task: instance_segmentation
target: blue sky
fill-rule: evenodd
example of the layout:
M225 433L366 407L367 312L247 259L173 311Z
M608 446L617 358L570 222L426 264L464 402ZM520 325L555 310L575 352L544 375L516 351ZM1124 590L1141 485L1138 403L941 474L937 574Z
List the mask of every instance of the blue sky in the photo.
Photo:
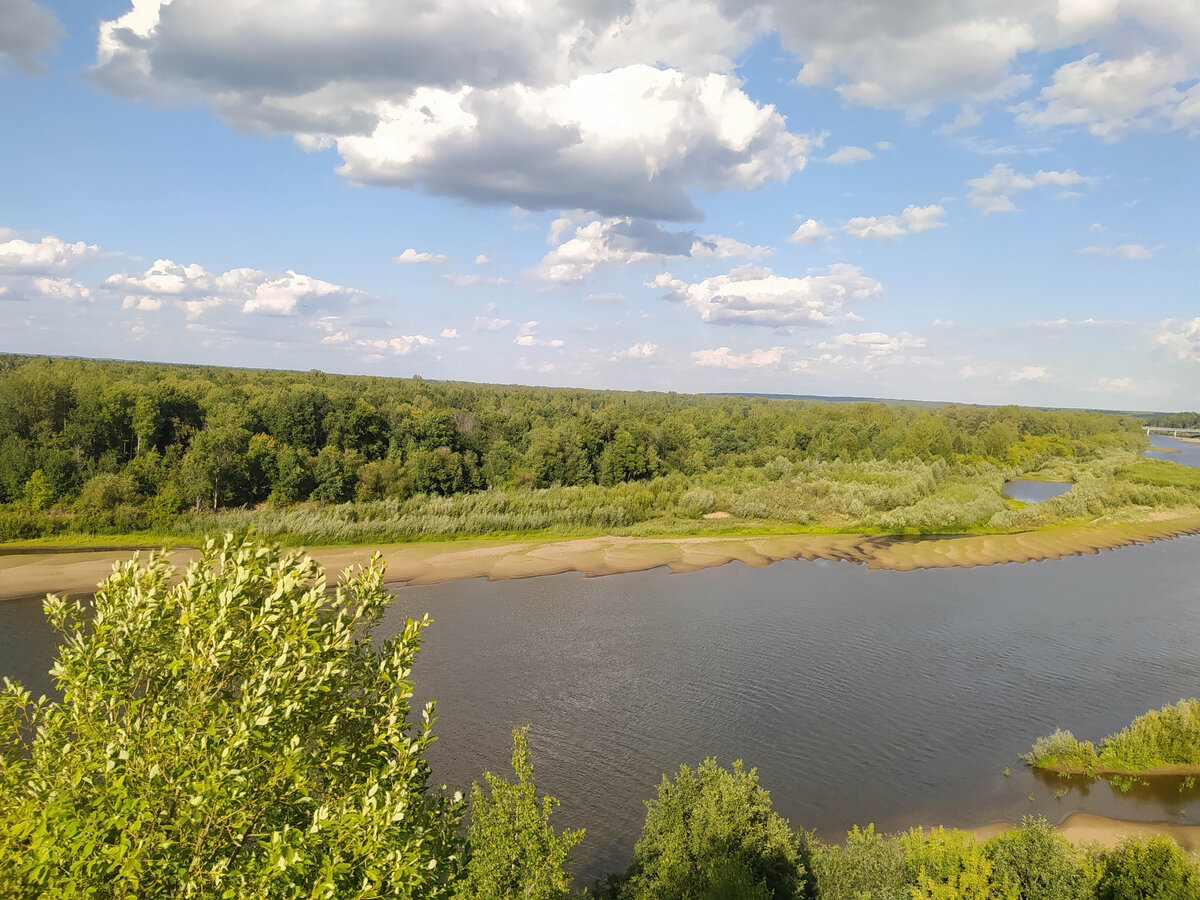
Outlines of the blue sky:
M502 382L683 391L735 390L1132 409L1188 410L1200 405L1200 236L1194 207L1200 195L1200 0L1006 0L930 4L875 0L785 3L780 0L511 0L495 4L382 0L146 0L90 3L0 0L0 350Z

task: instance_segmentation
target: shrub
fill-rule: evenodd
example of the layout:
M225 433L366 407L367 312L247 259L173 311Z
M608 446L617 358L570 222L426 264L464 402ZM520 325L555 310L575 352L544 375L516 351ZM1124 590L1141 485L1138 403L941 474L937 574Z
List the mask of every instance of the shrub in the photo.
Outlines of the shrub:
M619 896L633 900L692 900L696 898L755 898L778 900L815 896L815 887L810 881L811 861L807 845L772 808L768 792L759 786L755 769L745 770L738 760L730 771L721 767L710 757L693 770L684 764L673 782L665 776L649 806L640 839L635 846L635 860Z
M556 833L548 821L557 801L546 795L539 804L533 778L532 758L528 748L526 727L513 730L512 766L517 779L515 784L489 772L483 775L490 791L486 791L477 783L472 786L470 803L469 856L454 896L456 900L560 900L569 896L571 877L564 869L570 849L583 839L583 830Z
M1082 870L1083 856L1069 841L1055 832L1045 818L1024 817L1021 827L996 836L985 843L984 850L994 863L992 880L1018 888L1020 900L1082 900L1091 895Z
M1098 900L1186 900L1197 900L1200 896L1200 873L1181 848L1171 839L1161 836L1152 836L1144 839L1126 839L1114 849L1103 856L1096 891Z
M62 701L38 700L7 680L0 701L0 896L293 897L446 897L457 866L459 804L430 790L425 751L431 739L432 705L411 725L409 673L426 620L406 622L402 632L375 648L370 635L389 601L380 559L327 592L324 572L308 557L226 537L223 546L209 541L178 584L163 554L124 564L99 586L90 618L81 603L48 596L45 613L64 639L53 672Z
M845 847L831 846L822 847L819 853L814 855L815 874L821 900L908 900L915 882L906 865L904 850L896 838L888 838L876 832L872 824L864 830L856 826L848 832Z

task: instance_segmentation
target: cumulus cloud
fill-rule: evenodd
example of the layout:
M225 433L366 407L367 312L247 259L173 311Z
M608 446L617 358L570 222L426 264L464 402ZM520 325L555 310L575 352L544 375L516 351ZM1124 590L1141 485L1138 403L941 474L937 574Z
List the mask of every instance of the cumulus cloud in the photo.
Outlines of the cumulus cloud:
M523 323L519 328L514 343L519 346L530 347L560 348L564 346L564 341L560 339L545 339L537 336L536 329L539 323L535 320Z
M0 229L0 300L7 302L25 302L41 299L72 302L90 302L93 294L88 287L72 279L69 273L98 254L99 248L95 245L78 242L70 243L53 236L46 236L36 242L20 239L11 229Z
M825 161L837 164L843 164L869 160L874 158L874 154L869 150L865 148L854 146L842 146L825 158Z
M576 228L573 236L548 253L534 270L535 277L544 282L561 284L581 281L595 272L598 267L613 264L630 264L679 257L714 260L733 257L754 258L767 254L769 248L748 245L730 238L718 235L698 235L693 231L672 232L665 229L658 223L626 217L614 217L602 221L598 220ZM562 235L561 217L552 225L552 234Z
M1200 123L1200 90L1194 82L1200 70L1197 59L1190 60L1181 52L1162 53L1152 49L1129 57L1103 60L1095 53L1057 68L1051 83L1042 89L1037 100L1023 103L1017 107L1017 120L1026 125L1040 127L1067 125L1086 126L1089 132L1107 141L1114 141L1132 130L1159 124L1171 128L1194 127ZM1200 47L1194 52L1200 57Z
M953 121L935 129L935 134L945 135L961 133L975 128L982 122L982 118L970 104L965 104Z
M852 218L846 222L844 229L849 236L861 239L892 239L946 226L941 219L945 212L943 207L936 204L920 207L911 204L898 215L890 215Z
M1109 256L1132 261L1146 260L1154 258L1162 247L1149 247L1139 244L1123 244L1111 246L1089 246L1081 248L1080 252L1085 254Z
M1089 183L1089 179L1070 169L1063 171L1047 171L1039 170L1031 176L1018 173L1005 164L997 163L986 175L966 181L970 189L969 198L972 204L984 214L1013 211L1017 208L1011 199L1010 194L1050 185L1069 186Z
M640 342L632 345L625 350L617 352L613 358L636 359L648 359L654 356L658 349L658 344L647 342Z
M823 222L810 218L800 224L795 231L787 238L788 242L796 244L810 244L815 243L827 236L828 231Z
M1043 366L1033 366L1031 365L1022 367L1010 374L1008 380L1017 383L1031 381L1042 380L1050 376L1047 367Z
M183 265L168 259L160 259L141 274L118 273L110 276L104 282L106 289L126 294L126 307L150 309L137 298L171 299L193 319L213 309L228 304L240 306L242 313L276 316L292 316L303 310L321 307L330 303L346 302L362 292L289 270L279 276L250 268L235 268L219 274L210 273L198 264Z
M1164 347L1179 360L1200 363L1200 316L1189 321L1168 320L1163 322L1157 335L1157 343Z
M465 0L451 0L417 11L389 0L313 1L302 15L285 0L224 0L224 14L214 14L210 0L140 0L130 12L101 25L94 77L111 91L163 103L207 102L223 119L242 130L292 134L304 148L336 147L343 160L341 174L358 183L422 188L433 194L534 209L584 207L605 214L674 219L699 218L688 191L757 188L803 168L810 141L790 131L775 108L754 103L730 73L732 56L755 34L761 15L751 11L730 20L715 2L638 2L625 9L597 5L594 9L542 0L482 8Z
M407 248L399 255L393 258L393 262L400 265L430 263L437 263L446 262L449 258L447 255L435 254L428 252L419 252L412 248Z
M512 324L510 319L502 318L497 315L497 308L495 304L489 304L483 314L474 318L473 323L474 330L478 332L498 332Z
M878 295L882 290L882 284L850 264L834 264L823 275L808 275L800 278L777 275L767 268L743 267L691 284L665 273L646 283L647 287L669 289L668 299L680 302L698 313L703 321L718 324L742 324L772 326L824 325L857 317L846 306Z
M37 74L45 71L38 56L55 52L63 31L54 14L44 6L32 0L0 0L0 22L4 23L0 31L0 64L9 60L28 73Z
M460 336L456 328L445 328L440 333L440 337L444 339L458 339Z
M388 351L398 356L406 356L421 348L433 346L437 342L426 336L419 334L415 335L403 335L391 338L375 339L361 339L355 342L356 346L364 349L380 351Z
M692 352L691 356L700 366L733 369L755 368L778 365L782 362L785 350L781 345L767 349L754 349L741 353L734 352L730 347L723 346L713 349L703 349Z
M0 243L0 275L32 275L60 273L71 270L97 255L99 251L98 246L81 242L70 243L53 236L47 236L35 243L12 237Z

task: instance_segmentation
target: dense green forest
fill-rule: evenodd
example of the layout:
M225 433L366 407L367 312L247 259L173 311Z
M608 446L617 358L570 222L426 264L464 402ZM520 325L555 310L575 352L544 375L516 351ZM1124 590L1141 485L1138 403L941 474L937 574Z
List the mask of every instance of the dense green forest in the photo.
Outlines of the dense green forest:
M1181 412L1180 413L1151 415L1144 418L1145 424L1156 427L1188 429L1200 429L1200 412Z
M373 633L390 601L380 560L343 578L332 592L313 559L248 540L209 542L180 580L162 554L122 564L100 587L92 603L49 596L44 610L62 638L54 673L60 697L36 699L5 678L0 705L0 897L405 898L412 900L562 900L582 894L571 885L570 852L587 834L554 828L555 800L538 792L525 729L515 729L511 774L486 774L469 797L438 787L426 755L433 737L435 706L413 714L412 666L428 619L410 620L393 637L377 642ZM602 879L585 896L614 900L1163 900L1200 899L1200 867L1170 838L1126 839L1113 850L1074 847L1040 818L983 842L967 831L914 829L892 836L856 827L837 845L795 828L775 811L753 768L706 759L663 777L651 799L627 869Z
M1200 486L1158 483L1135 463L1133 453L1147 446L1138 419L1092 412L871 403L828 403L758 398L501 386L403 379L0 355L0 541L66 535L150 533L191 537L253 525L266 536L313 541L350 541L538 531L577 533L625 529L808 528L902 532L1022 529L1135 506L1195 506ZM1071 494L1027 509L1000 499L1004 479L1031 472L1078 482ZM726 513L735 522L704 521L713 512Z

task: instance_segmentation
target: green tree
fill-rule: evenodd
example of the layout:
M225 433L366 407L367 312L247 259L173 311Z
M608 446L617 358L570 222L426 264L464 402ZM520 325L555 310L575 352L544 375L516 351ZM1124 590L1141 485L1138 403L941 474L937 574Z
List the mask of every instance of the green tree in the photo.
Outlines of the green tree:
M52 486L41 469L34 469L23 488L23 500L26 507L32 511L39 512L47 508L54 501L54 491Z
M1128 838L1105 855L1095 893L1098 900L1197 900L1200 896L1200 873L1177 843L1167 837L1155 835L1144 839Z
M1070 842L1056 832L1045 818L1025 817L1021 827L996 836L985 843L984 851L994 862L992 877L995 881L1016 886L1021 900L1079 900L1090 895L1082 869L1082 855Z
M940 826L927 832L914 828L902 835L901 840L910 874L916 882L911 894L913 900L1016 900L1018 895L1016 886L997 883L992 876L994 865L974 836L956 829L948 831Z
M814 867L821 900L909 900L914 880L906 867L904 850L896 838L888 838L876 832L872 823L865 829L854 827L847 834L845 846L824 846L814 857Z
M584 836L583 830L565 830L559 835L548 822L558 800L545 795L539 803L533 777L533 763L528 747L527 728L514 729L512 761L515 784L489 772L483 775L489 791L477 783L472 786L470 804L469 855L455 894L456 900L558 900L569 896L571 877L564 869L570 851Z
M708 758L694 769L682 765L674 781L664 777L654 800L650 801L640 840L635 844L635 860L619 896L632 900L704 900L708 898L780 900L815 896L815 887L809 879L811 860L807 844L772 807L768 792L759 786L756 769L745 770L739 759L730 771L719 766L713 758Z
M210 540L180 581L162 554L124 564L99 587L90 617L80 602L48 596L46 614L63 638L53 672L62 700L36 699L6 680L0 704L0 896L107 897L436 898L449 896L462 847L457 832L462 804L431 789L426 755L434 719L432 704L411 724L409 674L427 619L406 622L399 634L375 646L371 634L389 603L380 558L327 591L324 572L308 557L228 537L221 546Z

